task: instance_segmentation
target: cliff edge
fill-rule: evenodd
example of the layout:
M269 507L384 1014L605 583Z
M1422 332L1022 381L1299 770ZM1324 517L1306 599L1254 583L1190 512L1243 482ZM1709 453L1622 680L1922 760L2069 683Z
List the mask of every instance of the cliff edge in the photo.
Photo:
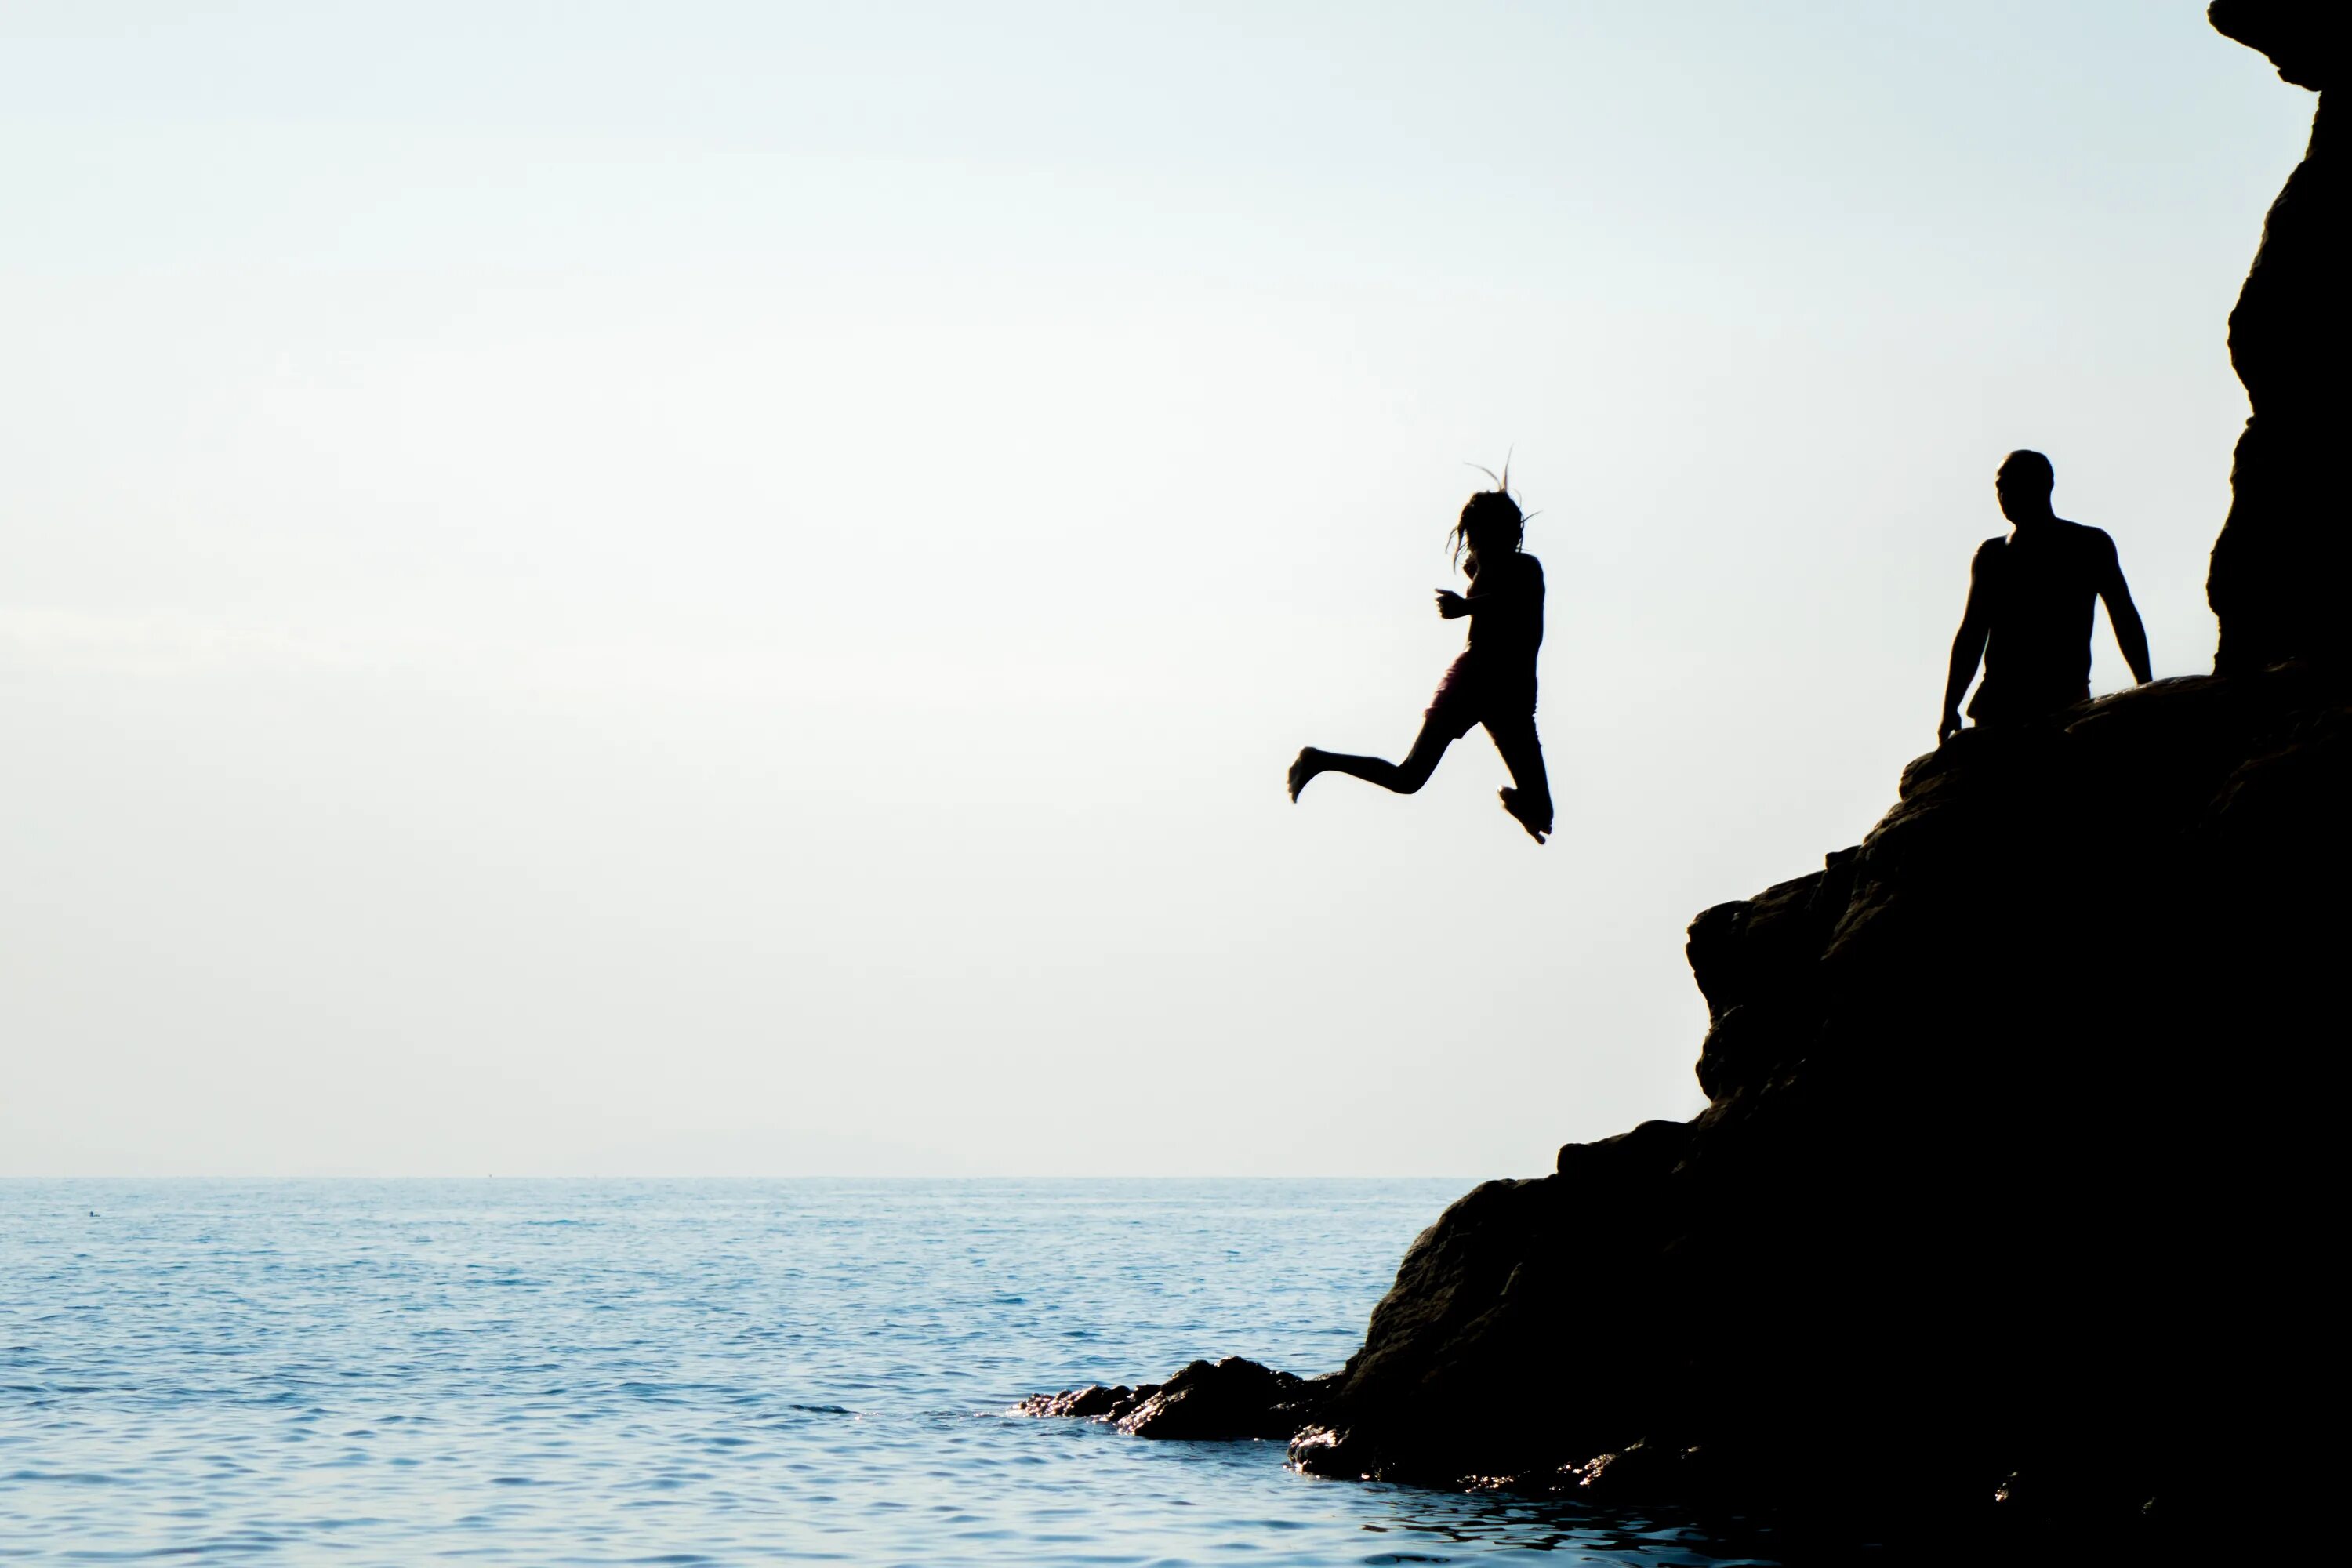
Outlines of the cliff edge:
M2338 984L2352 928L2352 638L2343 486L2348 215L2326 94L2345 72L2346 24L2335 8L2275 0L2221 0L2208 14L2218 31L2266 53L2287 82L2321 92L2308 153L2272 207L2229 334L2251 406L2207 588L2221 630L2214 675L2163 681L2077 707L2043 730L1965 732L1905 770L1896 804L1857 847L1829 855L1822 869L1698 915L1686 951L1712 1017L1696 1069L1710 1103L1700 1116L1561 1150L1555 1175L1477 1188L1414 1243L1367 1337L1291 1451L1313 1473L1685 1496L1818 1496L2093 1517L2197 1515L2302 1462L2289 1433L2336 1384L2336 1352L2320 1319L2323 1258L2337 1226L2324 1110L2346 1031Z
M1822 869L1697 917L1687 952L1713 1018L1697 1067L1711 1104L1696 1118L1562 1149L1552 1176L1485 1184L1460 1200L1412 1246L1365 1340L1290 1450L1311 1473L1612 1495L1863 1499L1901 1511L1978 1511L1990 1503L2101 1518L2194 1510L2233 1467L2277 1468L2284 1413L2325 1374L2317 1271L2331 1223L2314 1069L2344 1035L2336 993L2352 843L2342 807L2352 784L2352 699L2331 677L2291 666L2252 676L2177 679L2087 704L2046 731L1964 733L1906 770L1899 801L1858 847L1830 856Z
M2321 97L2308 153L2272 207L2229 333L2252 407L2207 587L2221 629L2214 675L2163 681L2081 706L2042 730L1964 732L1905 770L1896 804L1857 847L1829 855L1822 869L1698 915L1686 951L1712 1018L1696 1069L1710 1103L1700 1116L1561 1150L1555 1175L1477 1188L1413 1244L1366 1338L1291 1452L1313 1473L1685 1496L1823 1496L2104 1517L2194 1514L2299 1459L2285 1434L2336 1376L2319 1273L2336 1221L2323 1112L2345 1031L2338 985L2352 926L2352 689L2343 487L2347 213L2326 94L2345 70L2345 24L2335 9L2272 0L2220 0L2210 19Z
M1696 917L1686 952L1712 1018L1696 1067L1706 1110L1563 1150L1550 1176L1486 1184L1459 1200L1412 1246L1357 1354L1331 1379L1275 1383L1248 1363L1197 1363L1160 1390L1085 1394L1143 1435L1291 1435L1293 1463L1314 1474L1622 1497L1820 1501L1948 1518L1988 1511L2094 1524L2217 1517L2319 1463L2292 1435L2328 1411L2337 1353L2319 1303L2337 1221L2329 1152L2334 1058L2347 1039L2339 983L2352 928L2352 642L2342 489L2346 214L2323 90L2309 153L2273 205L2229 333L2252 405L2207 590L2221 627L2214 675L2163 680L2075 707L2039 728L1966 731L1904 771L1896 802L1858 846L1829 855L1822 868ZM2268 54L2289 82L2324 90L2342 74L2344 24L2330 6L2221 0L2215 27Z

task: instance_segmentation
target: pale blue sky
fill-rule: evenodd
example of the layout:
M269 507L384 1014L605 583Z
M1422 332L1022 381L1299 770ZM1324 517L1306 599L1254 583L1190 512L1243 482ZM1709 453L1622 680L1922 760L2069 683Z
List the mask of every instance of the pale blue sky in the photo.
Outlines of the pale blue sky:
M0 1030L13 1045L0 1172L1535 1173L1559 1142L1692 1110L1703 1009L1680 958L1683 923L1860 838L1934 731L1943 658L2001 452L2031 443L2056 460L2060 511L2115 533L2165 675L2210 659L2201 580L2243 408L2222 332L2267 203L2300 153L2313 103L2182 4L2020 5L0 6ZM1562 832L1538 851L1493 805L1501 765L1476 735L1410 801L1328 779L1293 808L1279 778L1299 743L1401 752L1461 633L1431 612L1444 530L1476 476L1509 450L1551 586L1542 717ZM2095 682L2126 679L2103 622Z

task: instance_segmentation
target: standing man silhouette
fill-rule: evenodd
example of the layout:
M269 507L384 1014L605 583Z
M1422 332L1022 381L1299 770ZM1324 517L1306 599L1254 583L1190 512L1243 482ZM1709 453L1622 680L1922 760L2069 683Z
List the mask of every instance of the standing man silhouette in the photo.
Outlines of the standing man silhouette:
M1982 658L1985 677L1967 711L1980 728L2035 720L2088 698L2094 598L2104 600L2119 647L2138 684L2152 679L2146 634L2121 571L2115 544L2105 531L2056 518L2050 501L2055 476L2048 458L2035 450L2010 452L1996 475L1996 493L2000 510L2013 526L2009 536L1985 541L1974 556L1965 616L1952 646L1938 744L1961 729L1958 703Z

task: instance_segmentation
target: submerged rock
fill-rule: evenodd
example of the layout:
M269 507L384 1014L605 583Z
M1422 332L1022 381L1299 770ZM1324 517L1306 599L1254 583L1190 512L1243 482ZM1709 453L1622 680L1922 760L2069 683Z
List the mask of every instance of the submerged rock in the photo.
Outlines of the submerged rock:
M1015 1412L1028 1415L1096 1419L1139 1436L1200 1440L1269 1438L1286 1440L1313 1420L1334 1379L1305 1379L1237 1356L1214 1363L1196 1359L1163 1384L1135 1387L1095 1385L1023 1400Z
M1159 1384L1148 1385L1141 1391L1124 1385L1094 1384L1053 1394L1031 1395L1015 1405L1015 1414L1041 1417L1061 1417L1114 1421L1158 1389Z
M1313 1419L1332 1380L1308 1380L1235 1356L1215 1363L1193 1361L1117 1420L1122 1429L1141 1436L1180 1439L1287 1438Z

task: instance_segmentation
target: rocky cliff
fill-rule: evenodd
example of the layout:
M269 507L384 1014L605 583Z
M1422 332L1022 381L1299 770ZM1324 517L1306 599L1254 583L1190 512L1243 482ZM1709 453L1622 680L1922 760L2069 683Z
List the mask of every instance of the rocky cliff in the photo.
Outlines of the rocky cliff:
M2333 1340L2319 1318L2336 1217L2324 1090L2346 1036L2337 990L2352 916L2352 693L2327 673L2292 665L2252 676L2180 678L2088 703L2038 731L1967 731L1906 770L1898 801L1864 839L1811 873L1696 917L1687 953L1713 1018L1696 1068L1711 1101L1700 1116L1562 1149L1553 1175L1484 1184L1454 1205L1410 1249L1357 1354L1337 1377L1303 1383L1240 1362L1189 1367L1162 1388L1095 1390L1032 1403L1038 1414L1097 1415L1147 1436L1290 1436L1293 1461L1313 1474L1646 1498L1867 1500L1897 1514L2074 1516L2095 1525L2198 1513L2294 1466L2284 1435L2333 1388Z
M2232 1467L2276 1468L2279 1417L2326 1370L2317 1269L2335 1219L2314 1097L2345 1034L2335 993L2346 936L2352 703L2331 678L2294 667L2249 676L2179 679L2088 704L2039 732L1966 732L1906 771L1899 801L1858 847L1830 856L1822 869L1697 917L1687 952L1713 1018L1697 1068L1711 1102L1700 1116L1562 1150L1553 1176L1482 1185L1415 1242L1357 1354L1291 1447L1306 1470L1457 1485L1492 1479L1591 1494L1868 1498L1897 1510L1981 1510L1988 1503L2105 1520L2199 1509Z
M1829 855L1821 869L1698 915L1686 951L1712 1017L1696 1068L1710 1104L1699 1116L1561 1150L1554 1174L1476 1188L1416 1240L1345 1370L1308 1384L1233 1362L1097 1405L1144 1435L1290 1433L1293 1462L1314 1474L1613 1495L1835 1500L1837 1506L2155 1523L2233 1507L2310 1456L2285 1436L2333 1394L2336 1349L2320 1314L2337 1223L2328 1133L2352 893L2352 690L2346 679L2339 491L2342 259L2323 106L2310 155L2276 204L2231 332L2252 405L2209 590L2222 627L2217 670L2086 702L2038 730L1964 732L1905 770L1895 804L1859 845ZM2341 59L2335 10L2223 0L2215 25L2272 55L2291 82L2326 86Z
M2217 30L2266 54L2286 81L2321 93L2307 152L2266 216L2262 243L2229 324L2231 354L2252 409L2234 457L2232 509L2213 551L2207 597L2221 626L2217 670L2236 675L2298 656L2344 663L2352 625L2340 599L2351 554L2342 484L2345 381L2347 371L2346 279L2352 245L2347 238L2345 153L2326 95L2346 71L2347 10L2326 0L2218 0L2208 13Z

